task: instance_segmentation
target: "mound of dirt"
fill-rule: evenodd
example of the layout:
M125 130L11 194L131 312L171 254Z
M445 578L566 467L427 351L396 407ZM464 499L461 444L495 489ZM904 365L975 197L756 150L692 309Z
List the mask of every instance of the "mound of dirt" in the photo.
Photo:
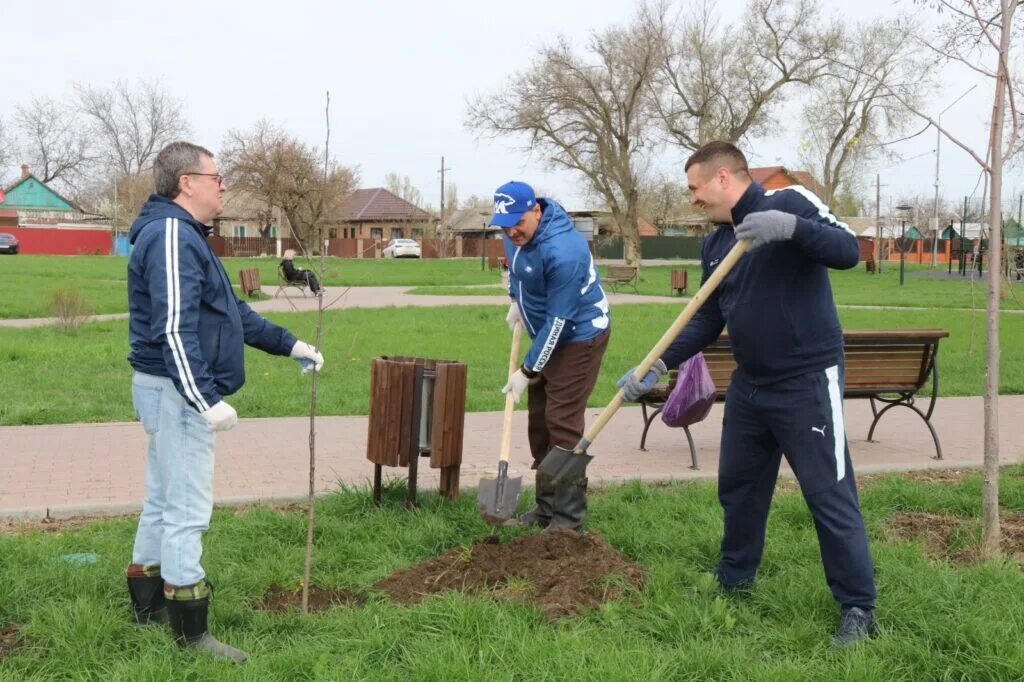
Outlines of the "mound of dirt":
M889 519L889 525L899 537L922 540L928 553L934 556L963 564L977 563L980 559L980 519L966 519L952 515L921 512L907 512L894 515ZM1004 511L1000 513L1001 549L1006 556L1015 558L1024 566L1024 514ZM971 544L954 547L953 538L960 536L972 537Z
M10 622L10 624L0 625L0 660L12 655L18 649L25 645L25 640L21 637L18 626Z
M519 536L504 545L495 536L489 536L472 547L448 549L440 556L396 572L374 585L374 589L389 593L394 602L403 604L416 603L424 596L448 590L458 590L473 594L485 592L495 597L531 603L539 607L549 620L573 615L606 601L620 598L626 586L641 587L645 579L645 569L614 549L600 534L559 530L540 534Z
M309 591L308 606L310 612L324 611L336 605L361 605L366 601L363 596L348 590L311 587ZM279 585L272 585L257 606L259 610L277 612L284 611L290 608L301 609L302 597L302 591L289 590Z

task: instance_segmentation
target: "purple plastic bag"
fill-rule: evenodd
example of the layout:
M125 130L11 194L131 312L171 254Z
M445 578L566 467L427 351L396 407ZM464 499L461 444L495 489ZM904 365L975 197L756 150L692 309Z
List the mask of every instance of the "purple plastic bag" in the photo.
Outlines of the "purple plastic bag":
M681 427L688 426L703 420L709 413L716 399L716 389L702 353L697 353L679 367L676 383L665 403L661 415L662 422L671 427Z

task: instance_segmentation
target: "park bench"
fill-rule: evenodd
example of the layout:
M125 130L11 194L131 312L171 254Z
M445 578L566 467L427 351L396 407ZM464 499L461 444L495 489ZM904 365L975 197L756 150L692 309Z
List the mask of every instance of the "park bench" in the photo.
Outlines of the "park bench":
M297 288L304 298L309 287L306 278L296 280L290 280L285 276L283 264L278 266L278 288L275 294L275 299L283 291L289 287Z
M629 286L637 293L636 283L638 272L637 266L621 265L611 265L606 268L606 273L602 278L602 282L609 284L615 293L618 286Z
M251 297L260 290L260 281L259 270L255 268L248 268L239 271L239 276L240 288L245 295Z
M672 269L670 272L670 293L682 295L686 293L688 282L688 271L685 269Z
M875 428L882 416L892 408L902 406L912 410L921 417L931 434L936 450L935 460L943 458L940 442L931 420L938 392L938 377L937 358L939 340L950 335L945 329L868 329L844 331L845 386L844 399L865 398L870 400L873 418L866 438L872 442ZM727 334L723 335L704 350L704 356L717 391L716 400L723 402L736 365ZM646 438L650 427L663 408L664 404L674 385L674 371L669 382L661 382L640 399L644 423L639 449L645 450ZM692 468L698 469L696 449L689 427L683 427L689 448ZM915 398L931 382L923 396L928 402L924 411L915 404Z

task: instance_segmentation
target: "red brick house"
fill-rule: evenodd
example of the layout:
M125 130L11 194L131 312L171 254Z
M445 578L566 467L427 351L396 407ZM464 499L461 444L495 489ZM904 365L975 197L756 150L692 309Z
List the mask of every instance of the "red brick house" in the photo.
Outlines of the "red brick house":
M762 185L766 189L778 189L794 185L800 185L808 189L824 202L825 194L825 187L806 171L792 171L782 166L766 167L750 168L749 173L752 179Z

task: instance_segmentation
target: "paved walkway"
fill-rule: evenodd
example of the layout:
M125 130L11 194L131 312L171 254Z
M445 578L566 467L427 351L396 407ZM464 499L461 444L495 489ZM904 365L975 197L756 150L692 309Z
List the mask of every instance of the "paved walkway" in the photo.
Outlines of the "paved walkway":
M0 427L3 464L0 468L0 518L30 518L129 513L139 509L144 491L145 434L136 422L42 426ZM946 458L942 463L931 458L935 451L927 428L910 409L890 410L875 431L876 443L864 441L871 418L868 400L846 401L846 418L855 467L859 473L939 467L981 467L983 454L981 397L939 399L934 417ZM217 504L303 499L308 488L308 417L243 419L235 429L220 436L217 451L215 497ZM648 439L648 453L637 450L642 427L639 407L623 407L590 448L596 456L588 471L594 482L714 478L717 467L722 405L717 403L708 419L691 429L699 449L700 471L691 471L683 431L654 424ZM366 416L318 418L316 488L322 492L336 489L340 483L365 486L372 478L373 466L365 458L368 424ZM495 475L502 415L498 412L467 414L461 478L462 489L475 487L481 477ZM1024 439L1019 438L1019 424L1024 416L1024 396L1000 397L1001 458L1004 463L1024 462ZM525 475L525 482L532 485L525 431L526 411L515 413L511 473ZM421 459L420 488L437 488L437 473ZM384 469L389 476L403 476L404 469ZM593 421L600 409L587 409L588 422Z

